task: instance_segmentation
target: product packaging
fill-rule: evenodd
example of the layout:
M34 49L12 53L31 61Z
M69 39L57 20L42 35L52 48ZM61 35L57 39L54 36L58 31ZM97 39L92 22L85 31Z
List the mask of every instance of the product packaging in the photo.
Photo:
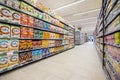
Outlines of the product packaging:
M20 27L20 38L28 38L28 28L24 27Z
M28 26L33 27L34 25L34 18L30 16L28 16Z
M10 38L10 25L0 23L0 38Z
M8 59L8 68L11 69L17 66L18 64L18 52L14 51L10 51L7 53Z
M11 29L11 38L20 38L20 27L16 26L13 26L12 24Z
M0 15L0 20L7 22L10 22L11 18L11 10L10 9L0 5L0 12L1 10Z
M27 44L26 40L19 40L19 50L26 50L27 48Z
M12 19L11 22L13 23L20 24L20 13L16 11L11 10L12 15Z
M13 39L11 40L10 41L10 51L18 51L19 45L19 40Z
M20 19L20 24L25 25L29 24L28 23L28 16L25 14L21 14Z
M7 53L5 52L0 52L0 72L7 71L8 65L8 60Z

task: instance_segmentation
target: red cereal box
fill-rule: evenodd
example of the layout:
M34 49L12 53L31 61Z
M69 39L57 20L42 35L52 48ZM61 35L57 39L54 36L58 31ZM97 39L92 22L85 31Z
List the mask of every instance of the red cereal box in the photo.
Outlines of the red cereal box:
M20 38L27 38L28 32L27 33L28 28L24 27L21 27L20 30Z
M27 38L34 38L34 29L32 28L27 28L27 33L28 31Z
M34 25L34 18L30 16L28 16L28 26L29 26L33 27Z
M24 14L21 14L20 20L20 24L27 25L28 21L28 16Z

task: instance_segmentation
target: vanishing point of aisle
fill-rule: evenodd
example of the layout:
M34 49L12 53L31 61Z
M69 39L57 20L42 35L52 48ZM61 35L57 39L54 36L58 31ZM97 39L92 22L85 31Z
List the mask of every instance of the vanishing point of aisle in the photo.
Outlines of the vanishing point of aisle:
M73 49L70 50L57 55L41 61L34 63L24 67L18 69L5 74L0 76L0 80L106 80L105 75L101 67L101 64L99 60L97 52L93 44L89 42L82 45L78 46L77 46Z

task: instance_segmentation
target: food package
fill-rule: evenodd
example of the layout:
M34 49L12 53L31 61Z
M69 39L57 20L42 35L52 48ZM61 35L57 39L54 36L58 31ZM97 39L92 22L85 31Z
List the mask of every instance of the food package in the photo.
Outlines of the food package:
M19 40L19 50L26 50L27 48L27 44L26 40Z
M43 13L39 12L41 11L35 10L34 11L34 16L40 19L43 19Z
M28 38L28 28L24 27L20 27L20 38Z
M27 28L27 34L28 32L27 37L28 38L32 38L33 40L34 36L34 29L32 28Z
M11 22L13 23L20 24L20 13L16 11L11 10L12 18Z
M22 11L27 13L28 11L27 12L28 8L28 5L25 3L21 1L20 4L20 8Z
M19 40L13 39L11 40L10 41L10 51L18 51L19 45Z
M0 23L0 38L10 38L10 25Z
M31 14L29 15L34 15L34 8L31 6L27 5L27 13Z
M8 66L8 60L7 53L5 52L0 52L0 72L5 71L7 70Z
M17 26L11 26L11 38L20 38L20 28Z
M8 68L10 69L16 67L18 64L18 52L14 51L10 51L7 53L8 59Z
M19 5L20 7L20 1L18 0L12 0L12 7L19 10L20 9Z
M115 42L116 44L120 44L120 32L116 32L118 33L115 33Z
M41 20L35 19L34 24L35 27L38 28L42 28L42 24L43 22Z
M0 12L1 10L0 15L0 20L8 22L12 21L11 20L11 10L10 9L0 5Z
M33 49L33 44L32 40L26 40L27 45L27 49Z
M0 39L0 52L4 52L8 51L10 47L9 48L10 41L6 39Z
M30 16L28 16L28 26L33 27L34 25L34 18Z
M20 19L20 24L27 25L28 23L28 16L25 14L21 14Z

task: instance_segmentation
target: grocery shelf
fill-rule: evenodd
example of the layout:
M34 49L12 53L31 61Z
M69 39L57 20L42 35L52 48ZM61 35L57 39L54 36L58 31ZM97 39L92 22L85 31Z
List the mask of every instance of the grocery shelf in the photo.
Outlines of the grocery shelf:
M31 49L24 50L20 50L18 51L19 53L32 51L37 50L48 48L52 48L56 47L65 46L69 44L61 44L63 45L54 46L41 48Z
M31 28L40 30L49 32L61 34L66 35L68 34L66 34L55 31L45 29L34 27L33 27L26 25L19 24L15 23L7 22L0 20L0 23L9 24L10 25L21 26Z
M67 30L69 30L57 25L50 22L36 17L23 11L16 9L4 4L0 3L0 5L2 5L9 8L19 12L22 13L23 13L30 16L36 18L34 19L38 19L42 21L50 24L63 29ZM25 1L25 2L26 2L27 1ZM24 0L23 0L23 1L24 1Z
M56 19L65 25L69 26L70 27L69 25L56 18L50 14L46 12L41 9L40 9L35 6L24 0L20 0L26 3L31 6L37 10L46 14L52 17L52 18ZM65 28L64 27L64 29L65 29Z
M106 29L116 18L120 15L120 11L119 9L117 13L116 11L116 15L109 21L111 22L108 22L105 26Z
M106 45L109 45L115 47L120 48L120 45L115 44L111 43L113 44L105 42Z
M112 31L107 31L110 33L107 33L103 36L107 36L115 33L120 31L120 24L119 26L116 30Z
M109 73L106 68L107 67L103 67L103 70L106 75L107 79L108 80L112 80Z
M105 15L105 20L106 20L113 9L119 0L114 0L112 7L111 7L109 12L108 13L106 17Z
M37 39L31 38L19 38L19 40L67 40L65 39L51 39L47 38L49 39L41 38L35 38Z
M111 1L112 0L107 0L107 2L106 6L104 10L106 12L109 5Z
M38 59L30 62L24 63L26 64L21 64L15 67L2 72L0 72L0 75L2 75L7 72L20 68L28 65L34 63L45 59L56 55L61 53L65 51L67 51L73 48L75 47L73 47L71 48L62 50L58 52L55 52L55 53L43 58Z

